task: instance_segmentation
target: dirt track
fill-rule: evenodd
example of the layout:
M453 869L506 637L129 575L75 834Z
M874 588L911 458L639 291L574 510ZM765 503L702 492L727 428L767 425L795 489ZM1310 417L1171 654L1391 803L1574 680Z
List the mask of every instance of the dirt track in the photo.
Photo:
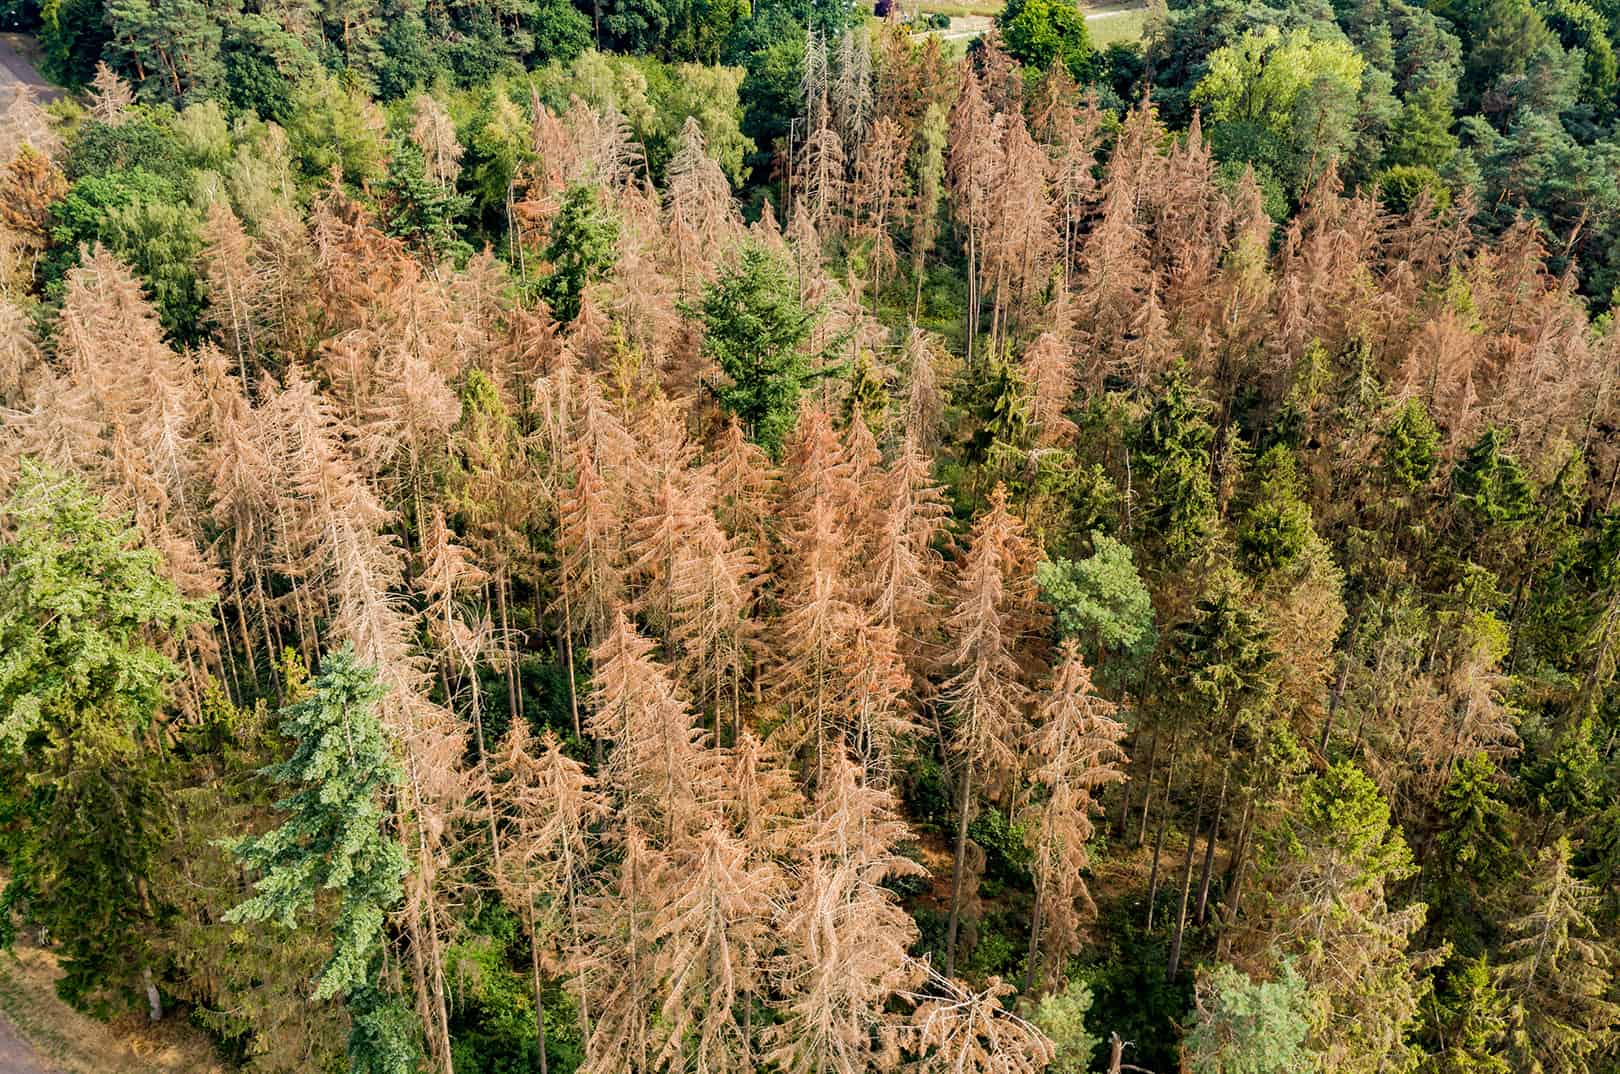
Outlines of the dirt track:
M13 85L19 81L33 86L41 101L49 101L63 95L64 91L46 81L26 55L21 46L32 41L20 34L0 34L0 106L9 103ZM7 1068L0 1066L0 1074L6 1074Z
M52 1069L41 1064L30 1046L19 1037L9 1022L0 1015L0 1074L53 1074Z

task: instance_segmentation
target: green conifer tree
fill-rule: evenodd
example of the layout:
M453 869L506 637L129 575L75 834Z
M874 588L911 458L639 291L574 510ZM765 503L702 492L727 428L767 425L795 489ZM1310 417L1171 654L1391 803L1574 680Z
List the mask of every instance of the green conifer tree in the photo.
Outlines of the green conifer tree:
M704 353L716 362L727 379L715 390L722 407L737 416L753 440L774 454L796 420L799 397L807 384L836 370L816 367L816 356L805 348L820 312L802 305L796 284L783 261L764 246L751 244L744 246L737 261L707 287L699 303L684 311L701 319L705 326Z
M1484 958L1461 963L1446 976L1444 985L1436 990L1429 1005L1428 1027L1435 1039L1434 1049L1425 1058L1419 1074L1509 1074L1512 1068L1500 1053L1507 1032L1506 1001L1494 984L1490 970Z
M572 322L579 314L582 293L587 285L608 275L617 258L618 225L613 216L601 206L594 188L583 184L573 184L565 193L562 205L551 225L551 240L543 255L553 268L540 285L540 294L550 305L553 316L561 323Z
M1507 924L1512 939L1501 950L1506 961L1498 969L1498 983L1510 998L1511 1049L1518 1069L1530 1074L1590 1074L1593 1061L1615 1039L1620 1007L1608 998L1612 985L1613 947L1596 930L1589 914L1597 898L1591 887L1572 873L1570 841L1561 839L1541 852L1533 883L1524 900L1524 913Z
M1210 475L1210 453L1216 433L1206 417L1208 409L1182 368L1167 373L1141 422L1128 439L1134 463L1143 474L1139 483L1144 528L1155 536L1170 563L1184 562L1203 546L1215 521L1215 497Z
M414 1069L413 1025L383 988L382 961L385 916L401 901L407 862L403 848L386 831L386 796L404 780L375 709L384 692L373 669L358 662L348 647L328 656L310 696L283 709L280 732L295 743L291 757L264 770L269 780L297 788L276 807L288 817L279 827L231 843L232 851L244 865L263 871L254 896L228 912L228 921L271 922L293 929L323 891L335 891L338 905L330 956L314 982L313 1001L344 994L354 1023L349 1046L354 1070L398 1074Z

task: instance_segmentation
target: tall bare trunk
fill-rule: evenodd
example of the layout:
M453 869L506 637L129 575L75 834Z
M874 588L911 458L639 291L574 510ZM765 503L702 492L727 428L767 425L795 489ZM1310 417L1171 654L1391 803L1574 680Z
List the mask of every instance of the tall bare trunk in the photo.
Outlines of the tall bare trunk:
M961 899L965 872L964 864L972 789L972 764L964 759L959 790L959 815L953 866L952 895L948 922L946 960L946 977L954 975L954 969L960 914Z
M1179 968L1187 916L1196 841L1202 822L1209 780L1207 774L1201 781L1192 825L1189 829L1183 864L1177 915L1167 962L1167 979L1174 981Z

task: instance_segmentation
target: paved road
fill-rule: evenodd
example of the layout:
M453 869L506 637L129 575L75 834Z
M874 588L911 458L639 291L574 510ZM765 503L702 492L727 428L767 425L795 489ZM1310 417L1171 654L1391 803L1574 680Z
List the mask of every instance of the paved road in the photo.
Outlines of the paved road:
M24 82L33 86L41 101L49 101L63 95L64 91L48 83L18 48L18 42L22 35L0 33L0 104L9 103L15 82ZM0 1074L9 1074L4 1067L0 1067Z

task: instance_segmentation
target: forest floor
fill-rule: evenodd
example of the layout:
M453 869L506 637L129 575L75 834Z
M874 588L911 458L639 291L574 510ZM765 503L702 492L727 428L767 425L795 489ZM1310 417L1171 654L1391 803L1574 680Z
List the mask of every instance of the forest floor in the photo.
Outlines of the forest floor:
M104 1024L75 1010L56 997L55 984L60 972L54 955L19 938L14 952L0 954L0 1074L225 1074L230 1069L215 1052L207 1038L177 1018L153 1026L137 1015Z

